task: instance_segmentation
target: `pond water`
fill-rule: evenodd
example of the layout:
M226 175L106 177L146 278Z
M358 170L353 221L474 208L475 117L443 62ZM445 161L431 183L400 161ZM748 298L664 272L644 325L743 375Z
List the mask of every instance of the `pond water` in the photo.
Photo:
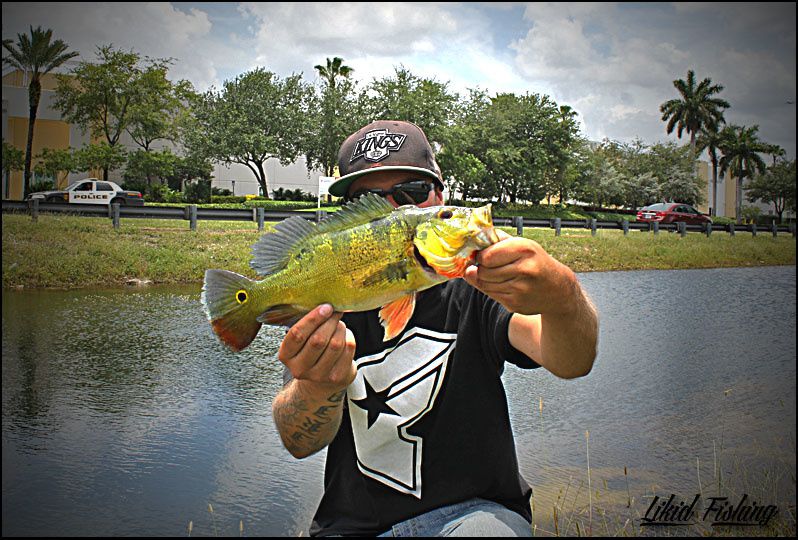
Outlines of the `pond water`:
M281 385L281 365L274 357L285 330L265 326L251 347L239 354L229 352L213 337L199 301L199 286L97 291L3 291L2 430L2 535L63 536L185 535L191 522L193 536L238 535L242 524L244 535L304 535L321 494L325 452L296 461L282 447L271 417L271 402ZM762 504L795 505L795 391L796 387L795 266L731 269L589 273L578 276L600 311L600 353L590 375L567 382L542 370L524 371L509 365L504 374L521 471L535 490L535 523L548 532L565 524L552 522L554 505L586 523L589 504L594 534L618 532L625 519L643 515L653 495L681 494L684 498L722 486L763 489ZM598 509L608 512L600 528Z

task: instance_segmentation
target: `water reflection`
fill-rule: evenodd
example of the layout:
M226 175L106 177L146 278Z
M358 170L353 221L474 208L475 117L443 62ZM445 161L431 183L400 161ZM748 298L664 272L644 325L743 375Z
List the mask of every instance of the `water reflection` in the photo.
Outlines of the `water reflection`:
M230 353L213 338L199 303L198 286L118 291L6 291L3 296L3 535L181 535L192 520L195 535L237 534L240 519L249 535L295 535L305 530L321 494L324 453L297 462L282 448L271 417L271 401L281 385L281 368L274 358L284 331L266 326L251 347L239 354ZM638 499L659 485L663 491L696 492L696 466L705 467L705 483L712 483L712 463L721 446L730 466L734 455L752 467L765 461L785 463L795 476L795 267L774 268L587 274L579 276L601 312L600 351L594 371L586 378L564 382L540 370L530 372L508 367L504 375L522 472L533 485L539 505L550 508L565 489L575 490L586 478L586 431L590 430L590 456L594 481L621 505L629 492Z

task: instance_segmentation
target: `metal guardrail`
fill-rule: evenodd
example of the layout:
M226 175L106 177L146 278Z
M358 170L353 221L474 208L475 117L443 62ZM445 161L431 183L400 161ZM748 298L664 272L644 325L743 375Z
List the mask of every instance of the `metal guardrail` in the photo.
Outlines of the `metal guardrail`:
M2 213L29 213L35 222L39 213L61 213L80 216L104 217L112 219L115 228L119 227L120 218L180 219L189 221L191 230L196 230L196 221L202 220L250 221L258 223L258 229L263 230L264 221L280 221L292 216L299 216L310 221L319 221L328 213L323 210L313 212L305 211L266 211L262 208L240 209L220 209L200 208L195 205L180 207L101 205L81 205L41 202L37 200L20 202L3 200ZM771 234L775 237L779 233L788 233L796 237L796 224L762 227L753 224L741 225L688 225L684 223L665 224L629 221L598 221L594 219L577 220L547 219L532 219L517 217L494 217L493 221L496 226L515 227L519 235L523 233L523 227L540 228L553 228L558 237L562 228L579 229L590 229L593 236L600 229L623 230L625 236L631 229L644 232L675 231L684 236L688 232L699 232L710 236L712 232L724 232L733 236L736 232L748 232L756 236L758 232Z

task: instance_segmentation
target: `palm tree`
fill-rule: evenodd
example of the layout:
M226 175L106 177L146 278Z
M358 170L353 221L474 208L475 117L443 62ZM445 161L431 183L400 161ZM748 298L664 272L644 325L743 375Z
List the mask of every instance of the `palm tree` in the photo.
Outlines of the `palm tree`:
M714 126L702 126L699 134L696 140L696 147L698 152L707 149L712 165L712 189L711 216L717 215L717 191L718 169L719 158L717 152L723 141L720 131Z
M35 30L30 26L31 35L17 34L16 49L11 39L3 39L3 46L8 52L10 57L4 57L2 61L25 72L31 72L31 77L29 85L29 118L24 173L24 188L26 192L30 184L31 170L31 161L34 130L38 107L41 95L41 77L73 57L78 56L79 52L67 52L68 45L61 40L51 41L53 31L49 29L44 32L39 26Z
M729 103L722 99L712 96L722 91L724 87L720 85L713 85L710 79L706 78L696 87L694 71L689 70L686 83L682 78L672 82L681 95L681 99L671 99L660 106L663 121L668 120L667 129L668 134L672 133L673 129L677 127L677 135L680 139L684 129L690 134L690 145L694 158L696 147L696 137L702 126L719 126L723 121L722 109L729 108Z
M719 163L722 176L728 170L736 179L736 220L739 225L742 221L742 189L746 177L753 177L755 170L764 173L767 167L764 161L758 154L768 152L772 146L760 140L757 135L758 125L750 127L731 125L724 128L721 134L722 141L720 147L723 155Z
M328 88L335 89L336 85L336 80L339 76L342 77L347 78L353 73L354 69L348 66L343 65L343 59L339 57L334 57L331 61L328 57L326 60L326 66L318 65L313 67L318 71L320 76L327 80Z
M324 142L323 160L326 176L332 176L337 159L338 144L346 135L345 130L342 126L337 105L340 99L336 90L336 80L342 77L347 78L353 73L354 69L343 64L343 58L335 57L331 60L326 58L326 66L318 65L314 67L325 81L327 87L324 93L324 102L321 137Z
M772 156L773 165L775 166L778 158L780 157L783 158L786 154L786 150L779 145L774 144L769 147L767 153Z

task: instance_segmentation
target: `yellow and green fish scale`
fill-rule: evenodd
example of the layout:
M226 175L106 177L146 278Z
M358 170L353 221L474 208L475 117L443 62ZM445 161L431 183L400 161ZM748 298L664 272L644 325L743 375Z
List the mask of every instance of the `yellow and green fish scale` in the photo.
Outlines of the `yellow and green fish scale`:
M256 298L280 297L284 303L309 311L319 304L331 303L337 311L364 311L382 306L414 290L421 290L443 281L442 278L424 270L413 254L413 238L414 228L396 213L385 218L345 230L326 233L309 237L294 247L284 269L259 282Z

